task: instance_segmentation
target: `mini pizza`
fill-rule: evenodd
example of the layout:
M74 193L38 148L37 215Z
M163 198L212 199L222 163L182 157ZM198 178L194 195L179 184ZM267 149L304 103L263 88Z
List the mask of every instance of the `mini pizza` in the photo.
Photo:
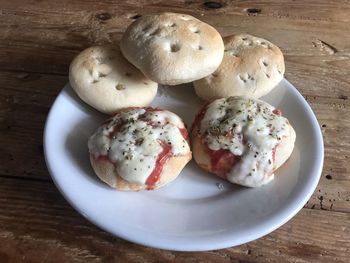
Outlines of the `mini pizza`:
M145 189L150 190L156 189L174 180L192 157L188 141L188 135L187 130L182 120L175 114L169 111L156 108L147 107L145 108L128 108L120 111L100 127L95 134L91 136L88 142L88 146L90 154L90 160L93 168L98 177L104 182L118 190L129 191L137 191Z
M246 97L230 97L228 98L218 99L205 105L197 115L192 127L192 140L194 159L200 167L209 172L217 175L233 183L249 187L258 187L268 183L274 179L274 171L287 161L293 151L296 135L294 130L287 119L281 116L281 111L263 101Z

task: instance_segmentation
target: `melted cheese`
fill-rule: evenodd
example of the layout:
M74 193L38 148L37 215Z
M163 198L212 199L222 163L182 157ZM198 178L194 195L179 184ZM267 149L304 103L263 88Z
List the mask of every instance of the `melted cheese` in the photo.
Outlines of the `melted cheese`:
M161 110L147 111L144 109L134 109L122 112L113 117L108 123L100 127L97 132L90 137L88 144L89 150L96 158L101 155L108 156L109 160L114 163L118 174L127 181L131 183L145 184L147 179L155 167L158 155L162 152L163 148L160 141L167 143L172 146L171 151L173 156L187 154L190 150L187 142L182 135L179 128L184 128L184 124L178 116L168 111Z
M287 119L273 113L274 107L262 101L243 97L231 97L227 99L219 99L208 105L207 110L201 122L200 133L204 138L210 150L214 150L225 149L240 157L240 161L233 167L227 175L227 179L232 182L251 187L255 187L263 185L273 180L273 150L278 144L281 139L289 134L289 124Z

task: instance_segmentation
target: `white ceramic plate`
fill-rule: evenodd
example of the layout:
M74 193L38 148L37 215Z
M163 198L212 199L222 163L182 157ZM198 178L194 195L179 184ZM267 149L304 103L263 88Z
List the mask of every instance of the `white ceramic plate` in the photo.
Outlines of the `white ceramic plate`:
M47 119L44 137L45 156L48 168L55 183L68 202L86 218L101 228L117 236L130 241L148 246L171 250L192 251L219 249L242 244L266 235L288 221L300 210L310 197L317 186L323 166L323 141L318 123L310 107L297 90L288 81L283 80L276 89L262 99L279 108L295 128L297 136L295 148L290 159L276 174L274 181L264 187L252 189L233 185L200 170L192 160L176 180L167 186L155 191L131 192L119 192L102 183L95 175L90 165L87 144L88 138L107 117L97 112L80 101L68 85L62 90L52 107ZM160 87L157 97L152 105L169 109L182 117L189 127L201 102L196 96L191 85L184 85L179 87L166 88Z

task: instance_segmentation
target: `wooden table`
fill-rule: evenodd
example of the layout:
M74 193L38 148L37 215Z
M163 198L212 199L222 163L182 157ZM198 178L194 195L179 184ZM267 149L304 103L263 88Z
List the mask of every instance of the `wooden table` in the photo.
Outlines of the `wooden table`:
M126 1L122 3L115 1L37 1L1 0L0 5L0 223L0 262L76 262L199 262L350 262L350 99L350 1L253 1L222 1L214 2L194 1ZM267 38L281 47L286 59L286 78L296 86L309 103L316 114L324 137L325 149L325 163L321 179L313 196L301 211L289 222L269 235L244 245L222 250L189 253L166 251L136 245L112 236L92 225L67 204L52 182L44 162L42 139L46 116L56 96L68 81L67 73L69 64L73 57L83 49L91 45L110 42L118 42L127 25L143 14L169 11L189 13L216 27L223 35L246 32Z

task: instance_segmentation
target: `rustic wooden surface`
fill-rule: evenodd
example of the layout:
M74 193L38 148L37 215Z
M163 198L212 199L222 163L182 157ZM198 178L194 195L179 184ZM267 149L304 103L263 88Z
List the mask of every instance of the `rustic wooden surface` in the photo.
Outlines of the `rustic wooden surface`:
M350 262L350 256L350 103L350 1L219 1L215 2L195 1L99 1L38 1L0 0L0 201L0 262L188 262ZM189 13L213 25L224 35L246 32L267 38L281 47L286 59L286 78L295 85L310 104L316 114L324 136L325 150L325 162L321 180L313 196L301 211L289 222L269 235L247 244L232 248L207 252L182 253L148 248L130 243L105 233L87 221L68 205L53 184L46 168L43 155L42 138L45 119L52 103L66 82L69 63L76 54L84 48L97 43L118 42L126 26L142 14L170 11Z

